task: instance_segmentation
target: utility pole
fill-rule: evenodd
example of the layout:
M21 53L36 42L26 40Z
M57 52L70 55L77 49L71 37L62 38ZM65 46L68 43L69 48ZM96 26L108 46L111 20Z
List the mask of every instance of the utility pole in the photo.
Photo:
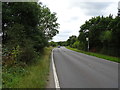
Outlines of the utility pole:
M89 52L89 34L87 38L86 39L86 40L88 43L87 48ZM85 31L89 33L89 30L87 30Z
M89 38L86 38L87 43L88 41L88 45L87 48L89 52Z

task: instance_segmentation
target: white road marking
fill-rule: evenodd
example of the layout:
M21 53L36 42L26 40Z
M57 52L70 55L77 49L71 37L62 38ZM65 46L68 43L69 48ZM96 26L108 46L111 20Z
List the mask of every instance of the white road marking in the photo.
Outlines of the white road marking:
M60 89L60 87L57 74L56 71L55 64L53 58L53 52L54 48L52 51L52 57L51 55L52 59L52 65L54 78L55 86L55 88Z

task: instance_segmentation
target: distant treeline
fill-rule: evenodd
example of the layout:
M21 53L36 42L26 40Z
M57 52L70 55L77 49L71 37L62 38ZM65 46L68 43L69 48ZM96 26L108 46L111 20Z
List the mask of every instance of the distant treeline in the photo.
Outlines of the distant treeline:
M81 26L80 25L79 35L78 37L74 35L70 36L68 40L65 42L60 42L57 44L73 47L71 48L76 48L81 50L88 51L88 41L85 39L88 38L89 40L89 51L94 52L100 53L113 56L120 57L120 17L116 16L114 19L112 15L110 15L107 17L100 16L94 17L92 18L87 21Z
M3 65L12 65L18 62L31 63L29 62L35 61L35 60L39 55L42 51L44 47L48 46L48 41L52 39L52 37L56 35L59 31L57 30L59 27L59 23L58 25L57 20L56 13L51 13L50 9L42 4L43 3L29 2L5 2L3 3L2 4L2 25L3 33L2 37L3 49Z

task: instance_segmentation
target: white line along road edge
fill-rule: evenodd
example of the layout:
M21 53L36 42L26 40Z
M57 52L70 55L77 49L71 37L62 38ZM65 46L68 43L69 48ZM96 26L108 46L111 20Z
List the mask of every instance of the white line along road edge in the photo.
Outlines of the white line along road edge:
M54 48L52 51L52 55L51 53L52 57L51 55L52 59L52 65L54 78L55 86L55 88L60 88L60 87L57 74L56 71L55 64L53 58L53 52Z

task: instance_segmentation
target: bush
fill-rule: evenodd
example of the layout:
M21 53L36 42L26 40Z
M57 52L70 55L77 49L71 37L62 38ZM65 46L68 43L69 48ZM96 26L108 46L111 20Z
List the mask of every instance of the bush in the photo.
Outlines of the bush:
M75 41L73 45L70 45L70 47L79 49L80 50L85 50L85 44L81 42L77 41L76 42Z
M34 49L28 46L28 47L23 48L23 49L19 56L19 60L25 62L26 63L30 63L34 61L36 59L37 55L37 54L34 50Z
M79 48L79 44L80 46L79 41L77 41L73 43L72 47L75 48Z

